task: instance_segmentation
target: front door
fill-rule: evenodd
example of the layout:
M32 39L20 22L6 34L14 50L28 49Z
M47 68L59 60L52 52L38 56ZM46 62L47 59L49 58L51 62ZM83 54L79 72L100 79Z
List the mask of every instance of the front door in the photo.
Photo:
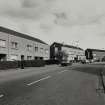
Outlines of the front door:
M21 55L21 60L24 60L24 55Z

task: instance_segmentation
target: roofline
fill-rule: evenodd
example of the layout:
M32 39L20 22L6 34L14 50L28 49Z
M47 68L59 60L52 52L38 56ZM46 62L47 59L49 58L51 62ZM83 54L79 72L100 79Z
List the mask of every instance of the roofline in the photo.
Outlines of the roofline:
M37 38L30 36L29 35L18 32L11 29L10 29L0 26L0 32L2 32L16 36L30 40L38 42L44 44L48 45L48 44L41 40Z
M89 50L96 51L105 52L105 50L98 49L94 49L88 48L85 50Z
M72 48L76 49L83 50L82 48L70 45L65 44L61 43L55 42L51 45L58 44L64 47Z
M57 44L61 46L63 46L63 44L61 43L55 42L54 41L52 45Z

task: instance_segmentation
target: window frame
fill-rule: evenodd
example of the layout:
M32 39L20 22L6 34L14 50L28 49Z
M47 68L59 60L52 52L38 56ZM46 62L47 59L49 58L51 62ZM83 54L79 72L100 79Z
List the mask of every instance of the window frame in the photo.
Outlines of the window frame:
M11 48L17 50L18 50L18 42L12 41L11 42Z
M6 48L6 40L0 39L0 42L5 42L5 47L2 43L2 45L0 44L1 49L2 48Z
M30 44L27 44L27 51L32 51L32 47L34 47Z

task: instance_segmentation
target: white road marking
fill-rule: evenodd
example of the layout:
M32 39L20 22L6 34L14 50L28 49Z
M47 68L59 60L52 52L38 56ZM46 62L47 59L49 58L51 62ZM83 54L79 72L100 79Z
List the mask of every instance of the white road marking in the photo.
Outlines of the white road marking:
M64 70L57 73L60 73L58 74L65 72L69 70Z
M0 97L1 98L5 95L1 94Z
M47 77L40 79L36 81L34 81L26 85L30 86L34 84L44 80L50 78L51 78L51 76L47 76Z

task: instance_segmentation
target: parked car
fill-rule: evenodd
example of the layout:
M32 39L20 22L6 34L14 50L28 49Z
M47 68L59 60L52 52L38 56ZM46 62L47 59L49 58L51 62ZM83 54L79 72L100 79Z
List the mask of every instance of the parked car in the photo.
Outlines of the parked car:
M72 65L72 62L71 62L67 60L62 60L61 65L62 66L67 66Z
M90 63L90 61L88 60L86 60L86 63Z
M87 64L92 63L88 60L82 60L81 63L83 64Z
M81 60L82 65L83 64L86 64L86 60Z

